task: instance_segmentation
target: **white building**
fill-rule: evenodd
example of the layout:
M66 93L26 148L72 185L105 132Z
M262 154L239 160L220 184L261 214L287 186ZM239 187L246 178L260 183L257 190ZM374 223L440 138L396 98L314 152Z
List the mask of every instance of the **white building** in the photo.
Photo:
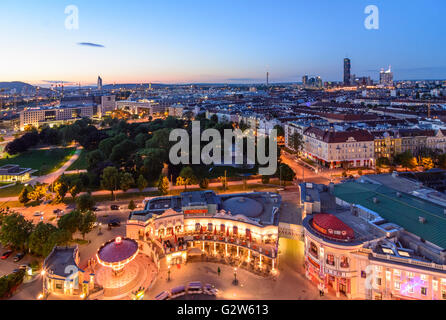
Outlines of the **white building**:
M351 167L369 167L373 166L375 161L374 156L374 136L367 131L361 130L335 131L333 128L329 130L325 130L315 127L310 127L303 132L304 145L303 152L304 156L324 166L332 168L337 168L342 167L343 163L347 163Z
M25 127L29 125L38 128L45 124L53 125L59 123L63 123L68 121L72 121L83 118L91 118L100 115L99 108L96 104L90 104L86 105L68 106L50 107L26 108L20 112L20 129L21 131L25 130Z

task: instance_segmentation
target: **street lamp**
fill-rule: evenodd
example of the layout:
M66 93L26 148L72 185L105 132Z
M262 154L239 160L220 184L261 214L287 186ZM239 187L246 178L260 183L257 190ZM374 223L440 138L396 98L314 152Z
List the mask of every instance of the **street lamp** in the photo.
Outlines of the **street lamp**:
M170 277L171 273L171 269L170 271L171 267L169 264L168 269L168 281L172 280L171 279Z
M237 285L238 284L237 275L237 268L234 268L234 278L233 285Z

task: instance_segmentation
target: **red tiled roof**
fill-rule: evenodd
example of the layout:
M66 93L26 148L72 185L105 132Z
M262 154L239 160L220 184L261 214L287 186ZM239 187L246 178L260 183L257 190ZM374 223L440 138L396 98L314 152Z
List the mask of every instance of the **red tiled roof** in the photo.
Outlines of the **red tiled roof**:
M374 141L373 135L369 132L365 130L336 131L325 131L319 128L315 127L311 127L305 130L304 134L310 136L314 135L317 139L323 141L327 143L340 143L347 142L350 138L354 138L356 142L361 142Z
M312 221L312 225L318 232L323 234L330 238L348 240L353 240L355 238L353 229L348 226L343 222L335 216L330 214L316 214Z

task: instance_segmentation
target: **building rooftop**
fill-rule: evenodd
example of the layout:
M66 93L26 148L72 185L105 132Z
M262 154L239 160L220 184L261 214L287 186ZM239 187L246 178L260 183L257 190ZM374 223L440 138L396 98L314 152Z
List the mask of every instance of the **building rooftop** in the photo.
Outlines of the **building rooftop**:
M154 215L159 215L169 209L182 213L185 211L208 206L216 206L216 211L218 212L223 210L233 216L237 216L241 215L263 225L278 225L278 214L281 204L281 196L274 193L257 192L234 194L226 194L218 195L211 191L199 191L195 192L186 192L181 194L181 196L165 197L159 197L148 200L146 204L145 210L131 213L128 220L148 221Z
M78 246L73 247L55 247L48 257L44 260L44 268L48 273L63 277L67 277L69 274L66 273L66 268L69 266L77 266L75 259L78 250Z
M0 168L0 175L16 175L14 176L22 175L28 172L32 171L32 169L30 168L20 168L20 165L8 164L1 167Z
M334 192L336 197L348 203L362 206L377 213L383 218L402 227L407 231L442 248L446 248L446 217L444 208L433 203L397 190L381 185L367 183L350 182L342 184L336 185Z

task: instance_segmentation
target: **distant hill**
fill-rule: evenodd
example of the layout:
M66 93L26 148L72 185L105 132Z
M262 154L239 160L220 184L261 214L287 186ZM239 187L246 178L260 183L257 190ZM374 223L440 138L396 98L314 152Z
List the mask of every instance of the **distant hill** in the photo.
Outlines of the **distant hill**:
M13 81L15 82L0 82L0 89L3 89L8 92L13 89L16 89L17 93L20 93L24 91L29 92L30 92L35 90L34 86L31 85L23 82L17 81Z

